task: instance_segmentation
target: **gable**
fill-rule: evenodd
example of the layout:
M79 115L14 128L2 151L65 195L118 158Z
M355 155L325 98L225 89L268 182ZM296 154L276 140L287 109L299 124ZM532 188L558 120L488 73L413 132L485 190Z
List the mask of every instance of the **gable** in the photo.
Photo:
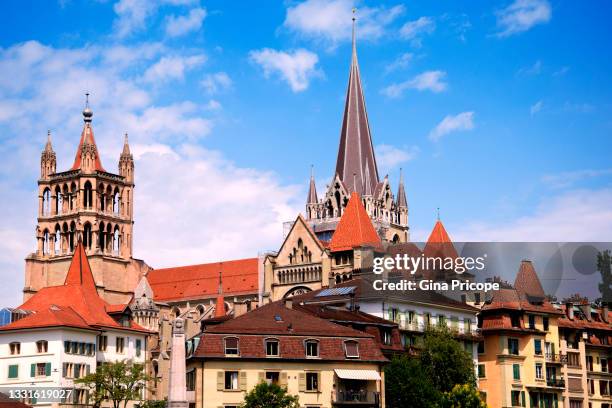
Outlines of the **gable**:
M290 264L293 257L297 255L298 263L303 263L320 262L322 258L323 248L317 238L301 216L298 216L281 247L276 258L277 264L284 265ZM304 261L301 260L304 254ZM310 254L310 258L308 258L307 254Z

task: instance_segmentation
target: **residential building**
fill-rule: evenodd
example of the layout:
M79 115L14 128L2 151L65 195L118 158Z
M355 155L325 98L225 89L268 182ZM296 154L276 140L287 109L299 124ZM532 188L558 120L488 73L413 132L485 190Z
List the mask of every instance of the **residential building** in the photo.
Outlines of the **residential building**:
M357 406L366 407L384 407L384 377L383 366L388 360L383 356L372 335L322 319L293 306L293 300L287 299L262 306L251 312L205 329L187 360L187 376L188 398L193 406L199 408L236 408L243 402L245 394L262 381L276 383L287 388L289 394L298 395L301 407L320 408Z
M94 371L101 363L124 360L145 364L147 354L147 338L151 332L135 323L124 305L112 305L103 300L97 292L92 272L83 243L78 240L63 284L42 288L17 309L27 312L18 319L0 328L0 387L58 387L75 389L68 400L51 402L32 400L27 402L36 406L67 406L87 403L87 392L73 381Z
M559 321L563 313L548 301L534 267L530 261L524 260L521 264L513 287L504 287L494 293L491 299L481 309L479 324L482 330L483 340L478 347L478 377L480 390L486 394L486 402L491 408L512 407L539 407L552 408L563 406L565 385L563 370L564 360L559 351Z

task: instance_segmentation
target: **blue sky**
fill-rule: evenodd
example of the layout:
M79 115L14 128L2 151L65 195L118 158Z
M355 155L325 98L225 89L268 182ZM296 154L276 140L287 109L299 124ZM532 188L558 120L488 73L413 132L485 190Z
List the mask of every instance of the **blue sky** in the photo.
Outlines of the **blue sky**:
M41 150L49 128L58 157L58 171L68 167L75 151L82 124L83 93L91 92L95 135L105 168L115 170L124 132L128 131L136 162L136 255L156 267L256 255L257 251L276 247L281 237L281 224L303 210L310 165L314 165L319 189L323 191L334 170L350 57L351 7L357 7L358 52L369 117L381 172L396 182L400 167L404 168L413 240L425 239L434 222L437 206L452 237L459 240L609 241L612 228L612 149L611 8L606 2L567 2L543 0L383 2L342 0L270 1L257 9L248 1L163 0L77 1L55 2L3 1L0 17L0 185L2 214L0 266L4 275L15 277L15 284L0 293L16 300L22 284L23 258L35 249L36 184Z

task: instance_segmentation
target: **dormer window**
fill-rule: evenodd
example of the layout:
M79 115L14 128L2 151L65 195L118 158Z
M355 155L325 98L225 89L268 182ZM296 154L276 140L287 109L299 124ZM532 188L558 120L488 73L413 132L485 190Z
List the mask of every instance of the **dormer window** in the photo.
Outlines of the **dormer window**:
M357 341L351 340L350 341L346 341L344 344L345 348L345 354L347 358L359 358L359 345Z
M318 358L319 356L319 342L316 340L306 340L305 344L306 352L306 357L309 358Z
M20 343L18 342L13 342L9 344L10 350L10 354L13 355L19 355L20 353Z
M38 353L46 353L48 350L48 342L45 340L41 340L36 342L37 350Z
M225 339L225 355L232 356L238 356L239 354L239 342L238 338L232 337Z
M279 341L275 339L268 339L265 341L266 351L266 356L271 357L278 357L279 355Z

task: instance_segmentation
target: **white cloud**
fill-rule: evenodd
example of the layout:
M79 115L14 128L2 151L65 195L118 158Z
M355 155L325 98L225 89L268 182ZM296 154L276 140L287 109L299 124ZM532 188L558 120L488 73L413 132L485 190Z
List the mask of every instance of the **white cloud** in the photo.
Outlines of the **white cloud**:
M387 65L385 69L386 73L390 72L408 67L412 62L414 58L414 54L407 52L408 53L403 53L398 56L394 61Z
M612 190L608 189L598 190L576 190L543 199L536 210L531 214L503 222L468 222L453 232L453 239L458 242L464 241L537 242L558 242L563 241L582 242L608 242L612 228Z
M205 90L210 94L214 94L223 90L231 88L232 84L232 80L226 72L219 72L212 74L207 74L204 78L200 83Z
M544 101L540 100L538 101L530 107L530 113L532 116L541 111L541 110L543 106L543 102Z
M552 9L550 3L546 0L515 0L512 4L497 12L497 25L500 31L496 34L500 37L505 37L524 32L539 24L547 23L552 18Z
M463 112L456 115L448 115L429 133L429 139L435 142L444 136L452 132L472 130L474 127L474 121L473 123L474 113L472 110L467 112Z
M568 66L563 66L558 70L554 72L553 71L553 76L557 77L565 75L568 71L569 73L570 67Z
M437 93L445 91L448 86L444 79L446 76L446 72L438 70L434 71L427 71L422 73L407 81L391 85L383 89L382 93L391 98L400 97L407 89L415 89L421 91L428 90Z
M115 36L122 38L127 37L146 28L148 20L155 16L160 6L166 5L173 6L186 6L196 4L198 0L120 0L114 4L113 9L117 17L113 23Z
M200 30L207 14L205 9L201 8L195 8L190 10L187 15L177 16L172 15L167 17L166 22L166 34L171 37L176 37L184 35L191 32Z
M380 170L384 174L388 173L399 165L413 160L421 150L416 146L399 148L391 145L382 144L376 146L375 150L376 152L376 160Z
M584 169L574 171L562 172L558 174L550 174L542 177L542 182L551 188L560 189L569 187L583 180L609 176L612 176L612 169Z
M266 48L261 50L251 51L249 54L251 60L262 67L266 78L270 77L273 74L277 74L285 81L289 84L293 92L300 92L307 89L312 78L321 74L316 67L318 60L318 55L304 49L299 49L292 52L284 52Z
M533 76L538 75L542 72L542 62L538 59L533 65L526 67L524 67L518 70L517 75Z
M405 39L410 40L413 46L417 47L421 47L422 37L423 35L430 34L435 30L436 26L435 22L432 18L423 16L416 20L407 22L401 27L400 32L400 36Z
M287 28L301 35L326 43L332 47L343 41L350 41L352 29L352 10L356 2L352 0L307 0L288 8L284 25ZM372 8L366 7L360 7L357 11L357 32L360 39L376 39L385 35L388 25L404 12L404 7L400 5L388 9L381 7Z
M183 80L186 72L197 67L202 65L206 61L206 57L203 55L196 55L192 56L185 56L163 57L156 63L148 68L145 72L143 77L144 81L154 83L162 83L171 80Z

